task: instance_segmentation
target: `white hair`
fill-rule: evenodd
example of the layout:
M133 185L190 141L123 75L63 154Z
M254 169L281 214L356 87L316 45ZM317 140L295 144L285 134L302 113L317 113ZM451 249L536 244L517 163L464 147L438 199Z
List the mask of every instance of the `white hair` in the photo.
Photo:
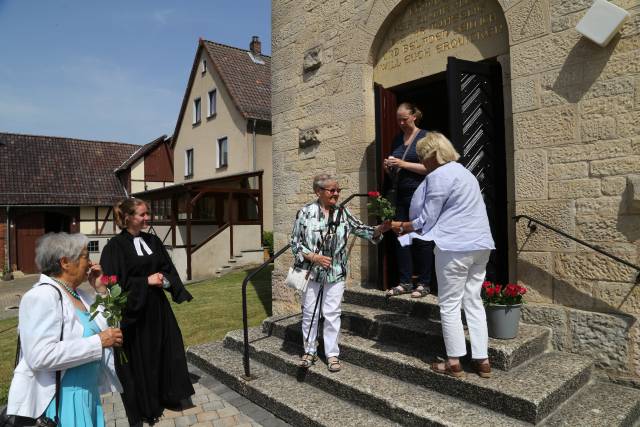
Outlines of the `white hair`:
M38 239L35 251L35 258L36 264L41 273L51 276L59 276L62 272L62 268L59 260L64 257L74 261L78 260L83 250L88 245L88 239L85 235L80 233L70 234L63 232L58 233L48 233Z

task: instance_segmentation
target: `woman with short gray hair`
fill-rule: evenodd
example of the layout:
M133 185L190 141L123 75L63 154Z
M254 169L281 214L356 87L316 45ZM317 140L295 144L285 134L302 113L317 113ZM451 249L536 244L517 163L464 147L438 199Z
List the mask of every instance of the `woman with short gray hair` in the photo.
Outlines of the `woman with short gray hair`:
M100 397L102 392L122 391L114 369L112 347L120 347L124 339L119 328L108 328L106 320L102 315L90 318L89 308L95 299L95 293L106 294L107 289L100 279L101 267L90 260L87 247L88 239L83 234L49 233L38 239L36 250L36 264L42 273L37 284L22 297L19 313L20 354L8 396L7 414L33 418L46 417L57 421L59 426L105 426ZM59 402L55 397L57 371L60 379ZM78 288L87 279L95 292Z
M345 207L341 215L337 203L341 190L336 179L324 173L315 176L312 181L317 200L302 207L297 213L291 237L292 252L295 258L294 265L305 270L310 270L310 279L303 297L303 315L302 326L304 341L304 354L300 362L301 367L308 368L317 360L316 349L317 324L320 310L324 316L324 347L329 371L336 372L342 369L339 360L338 335L340 328L340 308L347 272L347 240L351 233L377 244L382 238L382 234L391 228L388 222L376 227L365 225L357 219ZM314 311L318 298L320 302L314 318Z

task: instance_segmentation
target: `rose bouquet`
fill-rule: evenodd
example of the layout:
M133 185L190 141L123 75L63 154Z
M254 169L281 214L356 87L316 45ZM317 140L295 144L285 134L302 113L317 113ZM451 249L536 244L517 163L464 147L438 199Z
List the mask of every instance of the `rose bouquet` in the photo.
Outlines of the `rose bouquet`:
M91 305L90 309L91 315L90 319L93 320L100 312L106 320L109 327L119 328L122 317L122 312L127 302L127 296L128 292L123 292L118 283L117 275L108 276L103 275L99 278L103 284L107 286L107 294L97 294L95 302ZM116 348L121 365L129 362L124 351L122 348Z
M370 200L367 206L369 213L381 218L383 221L392 220L395 214L395 208L390 201L383 197L382 197L380 193L376 191L371 191L367 193L370 199Z
M515 305L524 303L523 298L527 291L525 287L516 283L512 283L505 285L495 284L489 281L485 281L482 286L481 295L485 306L490 305Z

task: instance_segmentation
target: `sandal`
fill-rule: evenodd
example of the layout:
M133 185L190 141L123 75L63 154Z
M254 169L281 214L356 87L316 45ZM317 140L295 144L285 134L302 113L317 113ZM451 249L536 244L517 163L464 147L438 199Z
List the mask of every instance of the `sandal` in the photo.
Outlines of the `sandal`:
M455 365L451 365L447 362L434 362L431 365L431 370L438 373L447 375L456 378L462 378L465 374L460 364ZM439 365L443 363L444 367L442 369Z
M305 353L301 358L299 363L299 367L307 369L314 365L318 358L317 355L309 353Z
M327 358L328 368L329 372L337 372L341 370L341 366L340 362L338 358L334 356Z
M418 284L411 294L411 298L420 298L425 296L429 294L430 290L429 286L420 284Z
M411 285L409 284L399 284L397 286L386 291L385 296L387 298L404 294L411 293Z

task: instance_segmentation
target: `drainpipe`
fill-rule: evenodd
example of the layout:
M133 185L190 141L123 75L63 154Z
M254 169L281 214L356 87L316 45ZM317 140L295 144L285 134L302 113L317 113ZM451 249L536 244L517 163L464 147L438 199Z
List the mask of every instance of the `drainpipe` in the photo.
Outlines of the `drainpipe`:
M252 137L253 139L253 170L251 171L255 172L257 168L256 156L257 151L256 142L256 127L257 119L254 118L253 121ZM254 182L254 189L256 186L256 177L253 178Z

